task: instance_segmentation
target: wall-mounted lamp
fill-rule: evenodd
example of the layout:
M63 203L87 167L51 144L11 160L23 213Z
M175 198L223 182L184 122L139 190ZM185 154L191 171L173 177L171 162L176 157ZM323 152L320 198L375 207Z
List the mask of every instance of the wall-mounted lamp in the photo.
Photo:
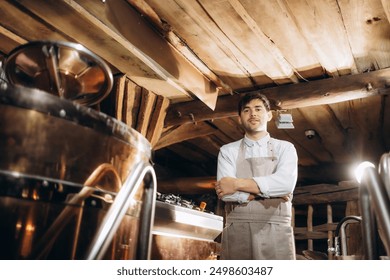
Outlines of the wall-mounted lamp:
M277 111L277 117L275 121L276 127L279 129L294 129L293 121L292 116L290 113L283 112L283 114L281 111Z

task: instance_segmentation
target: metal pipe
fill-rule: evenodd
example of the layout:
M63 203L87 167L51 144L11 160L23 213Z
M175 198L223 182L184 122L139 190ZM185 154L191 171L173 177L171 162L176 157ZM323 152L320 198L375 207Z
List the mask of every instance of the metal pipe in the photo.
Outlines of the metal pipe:
M347 242L346 229L347 225L348 225L352 223L356 223L358 221L354 220L346 220L342 225L340 230L341 242L341 248L342 256L347 256Z
M141 227L139 235L140 239L139 246L137 252L138 257L144 259L150 258L151 230L152 224L154 220L154 211L157 182L155 173L153 167L149 165L145 166L145 163L140 162L134 168L122 187L108 211L101 225L93 239L91 247L86 257L87 260L98 259L102 259L108 247L115 232L119 226L130 205L134 195L145 178L149 174L150 176L145 184L146 202L143 208L141 219Z
M346 226L351 223L356 221L359 222L361 221L361 217L357 216L346 216L339 222L336 228L335 233L335 254L336 256L340 256L340 242L341 244L341 255L346 256L347 254L347 244L345 230Z
M363 178L363 184L367 185L368 191L371 198L371 203L373 204L376 217L378 218L378 228L382 235L381 234L382 239L387 255L390 256L390 199L386 192L386 191L377 171L373 166L369 166L364 169Z
M390 199L390 153L386 153L384 154L383 154L380 160L379 169L380 170L378 170L384 185L387 191L387 194Z
M371 206L371 200L369 192L367 187L365 184L361 184L359 191L359 199L360 211L362 218L361 228L362 232L363 239L364 255L365 260L374 260L378 259L378 252L377 248L378 242L377 228L374 210Z
M150 259L152 237L151 239L151 232L153 227L155 214L155 210L156 194L157 185L156 176L154 172L148 172L146 175L144 184L150 186L144 189L144 201L141 212L142 213L140 227L139 241L139 245L137 248L136 259L143 260ZM150 170L153 171L153 169Z

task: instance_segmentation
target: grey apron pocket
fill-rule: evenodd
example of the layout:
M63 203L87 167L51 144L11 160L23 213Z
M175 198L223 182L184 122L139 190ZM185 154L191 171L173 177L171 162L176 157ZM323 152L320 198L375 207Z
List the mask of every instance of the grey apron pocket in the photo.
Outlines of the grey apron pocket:
M222 236L222 247L221 260L245 260L252 259L251 240L250 232L249 227L249 223L243 223L237 222L239 223L231 223L223 229Z

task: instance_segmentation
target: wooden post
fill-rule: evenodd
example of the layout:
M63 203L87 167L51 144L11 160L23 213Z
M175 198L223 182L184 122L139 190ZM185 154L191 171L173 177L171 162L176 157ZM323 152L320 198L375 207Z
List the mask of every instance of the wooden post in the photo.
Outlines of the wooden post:
M122 121L126 123L129 127L136 128L137 124L137 120L140 107L140 105L142 97L142 87L139 86L134 83L131 80L127 79L126 80L124 96L122 112Z
M165 114L166 116L166 111L169 105L169 99L165 97L161 96L156 96L156 100L154 109L153 110L148 129L146 136L146 137L149 141L151 143L152 147L154 147L158 141L160 139L164 124Z
M310 235L311 232L313 232L313 207L312 205L308 205L307 225L308 234ZM308 239L308 250L313 251L313 239L309 238Z
M331 230L331 226L333 222L332 209L332 208L331 204L327 204L327 223L329 227L328 234L328 249L329 247L332 248L333 246L333 231ZM333 253L328 251L328 259L331 260L333 259Z
M361 227L360 223L356 222L356 223L349 224L346 228L347 241L347 245L348 255L354 256L359 258L363 255L362 236L361 231ZM346 211L345 215L348 216L359 216L360 212L359 205L357 201L347 201L346 207Z
M118 77L115 77L114 83L115 87L115 118L121 121L122 121L122 115L124 96L125 84L126 80L126 76L124 75L122 75Z

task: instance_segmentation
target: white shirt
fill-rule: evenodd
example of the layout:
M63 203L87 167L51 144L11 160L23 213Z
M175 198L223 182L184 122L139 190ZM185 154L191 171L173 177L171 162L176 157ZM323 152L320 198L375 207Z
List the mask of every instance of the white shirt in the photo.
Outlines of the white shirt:
M274 155L277 159L277 164L275 172L272 174L267 176L253 177L263 197L280 197L293 193L297 179L297 168L298 159L296 150L292 143L285 141L272 138L274 146ZM242 139L228 144L221 147L218 157L217 180L219 180L224 177L232 177L236 178L236 161ZM256 142L246 137L243 140L246 146L246 151L245 158L260 157L268 157L268 151L267 144L270 138L269 134ZM249 193L239 191L233 194L224 196L221 200L228 201L237 201L241 203L248 201Z

